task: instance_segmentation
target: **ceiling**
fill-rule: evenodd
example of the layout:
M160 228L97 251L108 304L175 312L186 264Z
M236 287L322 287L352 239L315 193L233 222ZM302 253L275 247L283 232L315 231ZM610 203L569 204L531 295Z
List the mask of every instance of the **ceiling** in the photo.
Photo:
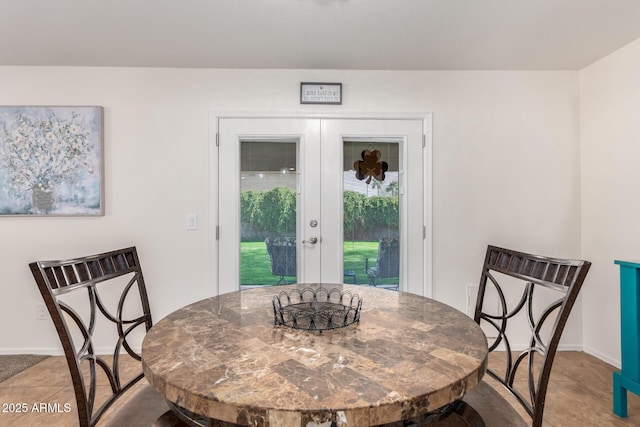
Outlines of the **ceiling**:
M0 0L0 65L227 68L442 70L575 70L580 69L640 37L640 1L636 0L54 0Z

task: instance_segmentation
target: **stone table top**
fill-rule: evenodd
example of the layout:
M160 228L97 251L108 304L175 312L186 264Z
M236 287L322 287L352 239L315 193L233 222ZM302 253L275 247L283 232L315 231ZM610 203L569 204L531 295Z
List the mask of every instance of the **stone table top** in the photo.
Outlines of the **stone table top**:
M169 400L196 413L211 418L241 425L288 426L319 425L329 420L345 426L369 426L410 419L439 408L459 398L478 383L485 372L488 352L485 336L475 322L460 311L431 299L411 294L363 286L323 284L325 288L347 290L363 299L360 322L343 328L323 332L299 330L274 325L272 297L284 290L320 287L314 283L252 289L225 294L200 301L180 309L161 320L148 331L142 346L143 369L149 383Z

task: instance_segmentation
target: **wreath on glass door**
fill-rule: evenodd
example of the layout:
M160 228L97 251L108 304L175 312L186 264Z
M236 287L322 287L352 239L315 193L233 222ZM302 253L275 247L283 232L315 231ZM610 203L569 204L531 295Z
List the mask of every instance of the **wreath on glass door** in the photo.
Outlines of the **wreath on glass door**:
M380 160L382 155L379 150L371 149L362 150L361 156L362 160L358 160L354 162L354 168L356 172L356 178L363 181L366 177L366 183L370 184L372 178L374 178L378 181L382 182L385 178L385 173L388 169L388 163Z

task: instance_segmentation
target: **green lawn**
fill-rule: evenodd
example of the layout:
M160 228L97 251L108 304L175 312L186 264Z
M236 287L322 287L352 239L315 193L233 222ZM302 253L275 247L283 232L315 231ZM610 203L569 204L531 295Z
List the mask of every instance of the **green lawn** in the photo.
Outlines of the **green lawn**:
M369 261L374 263L377 255L378 241L372 242L344 242L344 271L352 271L356 273L357 284L367 284L369 283L367 275L364 273L365 267L365 258L373 258ZM352 283L352 277L345 277L345 282Z
M277 283L280 277L272 277L271 272L270 261L266 249L265 241L259 242L241 242L240 273L240 281L241 285L272 285Z
M273 285L277 283L280 277L271 276L271 269L265 243L261 241L259 242L241 242L241 260L240 283L243 285ZM356 273L357 284L368 284L368 278L364 272L365 266L365 257L376 259L378 242L344 242L344 271L350 270ZM398 283L397 279L384 279L385 283ZM352 283L353 279L350 277L345 277L345 282ZM294 278L286 278L288 283L295 282Z

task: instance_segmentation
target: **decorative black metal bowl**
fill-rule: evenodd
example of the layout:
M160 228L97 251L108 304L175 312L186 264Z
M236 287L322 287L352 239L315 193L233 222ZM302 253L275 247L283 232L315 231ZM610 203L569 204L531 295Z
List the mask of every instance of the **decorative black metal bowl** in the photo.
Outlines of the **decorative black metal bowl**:
M315 289L309 288L284 291L273 297L274 321L275 325L305 330L320 331L342 328L355 323L359 322L362 303L362 299L357 294L353 294L347 290L319 288Z

